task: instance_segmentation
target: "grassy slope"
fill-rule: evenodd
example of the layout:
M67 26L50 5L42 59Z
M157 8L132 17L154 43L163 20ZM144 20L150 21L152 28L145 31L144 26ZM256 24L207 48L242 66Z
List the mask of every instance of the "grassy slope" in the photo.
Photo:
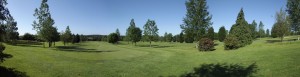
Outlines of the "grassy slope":
M134 76L139 77L150 76L148 77L178 75L191 71L193 67L197 67L201 64L206 63L238 63L244 65L248 65L256 61L259 69L260 69L256 76L268 77L272 76L281 77L283 76L290 77L300 76L300 41L295 42L273 43L266 43L267 38L257 40L250 45L237 50L225 51L223 48L223 43L217 42L216 50L212 52L199 52L194 47L195 44L165 43L154 43L155 46L151 48L147 46L148 42L143 43L143 42L137 44L140 46L127 45L127 42L123 42L119 45L114 45L103 42L87 42L75 45L80 47L79 48L75 47L76 50L68 50L60 48L43 48L39 45L23 46L13 46L7 45L7 49L4 53L13 54L12 58L8 59L3 63L1 65L15 68L20 71L26 72L29 76L36 77L75 77L116 76L125 76L129 77ZM62 46L59 42L57 46Z

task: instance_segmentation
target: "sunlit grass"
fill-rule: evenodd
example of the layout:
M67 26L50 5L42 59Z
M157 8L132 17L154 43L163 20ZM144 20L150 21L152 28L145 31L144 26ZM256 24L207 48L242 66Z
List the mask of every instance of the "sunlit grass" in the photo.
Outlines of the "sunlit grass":
M56 43L57 48L43 48L42 45L26 45L16 46L6 45L5 53L13 55L13 57L8 59L1 64L3 66L15 68L20 71L26 72L29 76L36 77L112 77L120 76L133 77L146 77L169 76L173 75L177 76L193 70L193 67L197 67L201 64L206 63L231 63L244 65L248 65L255 62L258 66L259 70L256 76L265 77L291 77L300 76L300 41L291 41L269 43L267 40L279 40L277 37L276 39L270 38L263 38L254 41L251 45L235 50L224 50L223 43L216 41L214 42L218 44L215 51L207 52L199 52L195 47L195 43L190 44L184 43L177 43L155 42L153 43L153 47L148 47L149 42L139 42L136 47L130 43L122 42L117 45L111 44L104 42L92 41L94 42L85 42L73 45L71 44L67 45L73 47L65 50L62 43ZM289 36L289 38L298 38L293 36Z

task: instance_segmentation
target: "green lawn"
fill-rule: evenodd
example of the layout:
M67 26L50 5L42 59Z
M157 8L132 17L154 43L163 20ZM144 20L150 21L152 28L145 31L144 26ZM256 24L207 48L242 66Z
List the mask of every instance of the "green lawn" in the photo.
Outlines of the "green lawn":
M251 45L235 50L224 50L223 43L217 42L216 50L211 52L200 52L195 48L195 44L179 43L167 43L155 42L153 47L148 47L148 42L139 42L136 46L122 42L118 45L108 44L110 43L96 41L92 42L86 42L65 47L62 46L62 43L57 43L56 48L43 48L42 45L33 45L21 44L17 46L6 45L5 53L12 55L14 57L6 59L1 65L6 67L15 68L20 71L24 72L28 75L34 77L146 77L169 76L173 75L177 76L193 70L193 68L205 63L224 63L235 64L237 63L245 66L255 62L258 66L259 70L255 75L261 77L295 77L300 76L300 41L292 42L272 42L280 39L262 38L254 41ZM285 39L295 38L297 37L288 37Z

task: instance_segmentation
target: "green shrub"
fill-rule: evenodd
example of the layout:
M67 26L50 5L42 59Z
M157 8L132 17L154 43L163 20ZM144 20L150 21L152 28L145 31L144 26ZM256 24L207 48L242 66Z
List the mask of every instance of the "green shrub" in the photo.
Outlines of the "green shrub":
M231 35L230 35L226 37L224 41L224 46L226 51L227 50L236 49L240 47L239 43L237 42L239 42L237 38Z
M214 43L211 39L207 38L202 38L198 43L198 50L201 51L210 51L214 50Z
M117 33L112 33L108 35L108 42L111 43L117 43L119 38Z

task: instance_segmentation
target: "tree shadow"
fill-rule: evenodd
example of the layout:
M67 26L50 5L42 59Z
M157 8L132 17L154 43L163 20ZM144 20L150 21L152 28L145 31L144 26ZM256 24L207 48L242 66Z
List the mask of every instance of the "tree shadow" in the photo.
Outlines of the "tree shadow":
M24 40L20 40L16 42L18 43L13 46L17 46L30 47L41 47L39 46L44 44L43 43L36 41L30 41Z
M187 73L180 76L183 77L249 77L254 76L252 75L258 71L258 67L257 67L256 63L254 63L250 65L245 67L246 66L242 66L238 64L228 64L224 63L222 64L219 63L215 64L203 64L199 67L194 68L193 72Z
M12 58L13 56L9 54L1 53L0 54L0 62L6 61L4 60L7 58Z
M0 66L0 77L30 77L28 76L27 76L25 72L23 72L19 71L14 68L7 68L3 66ZM1 63L0 61L1 64L4 60L5 62L5 59L10 58L14 57L13 56L9 54L1 53L0 54L0 59Z
M173 46L165 46L155 45L151 45L152 48L162 48L175 47ZM137 45L135 46L142 47L150 47L150 45Z
M0 77L30 77L25 73L27 72L22 72L17 70L14 68L8 68L1 66L0 67Z
M92 54L92 52L96 53L107 52L115 52L116 50L100 51L100 50L93 49L81 48L78 46L57 46L56 45L55 50L63 51L76 52L91 52Z
M281 40L266 40L267 43L272 43L281 42Z

